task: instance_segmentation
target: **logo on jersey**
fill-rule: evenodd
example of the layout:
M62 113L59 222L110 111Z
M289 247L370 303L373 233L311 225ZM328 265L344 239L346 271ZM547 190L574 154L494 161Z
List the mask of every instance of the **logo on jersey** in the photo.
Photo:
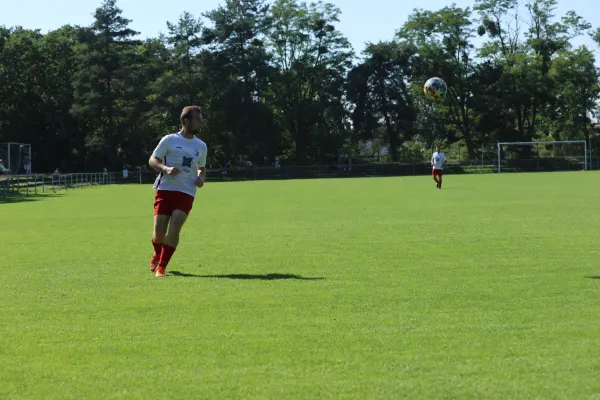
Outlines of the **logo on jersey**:
M182 165L182 167L186 167L191 168L192 158L190 157L183 156Z
M199 151L197 148L195 151L195 156L198 157L199 155Z

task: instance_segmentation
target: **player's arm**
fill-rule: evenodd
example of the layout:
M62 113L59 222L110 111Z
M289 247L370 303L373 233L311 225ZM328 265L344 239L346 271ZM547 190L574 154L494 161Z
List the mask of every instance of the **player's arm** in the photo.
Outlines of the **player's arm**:
M196 186L200 188L204 185L204 181L206 176L206 168L207 167L198 165L198 173L197 177Z
M152 154L148 162L150 167L157 172L162 173L166 173L167 166L161 162L163 161L153 154Z
M198 165L198 178L204 180L206 176L206 168L207 167Z
M162 161L168 152L168 148L167 137L163 137L156 148L153 153L150 157L148 163L151 168L156 171L165 175L174 176L178 175L181 172L176 168L166 166Z
M204 181L206 177L206 166L207 150L206 148L203 154L200 158L198 162L198 172L196 185L200 188L204 185Z

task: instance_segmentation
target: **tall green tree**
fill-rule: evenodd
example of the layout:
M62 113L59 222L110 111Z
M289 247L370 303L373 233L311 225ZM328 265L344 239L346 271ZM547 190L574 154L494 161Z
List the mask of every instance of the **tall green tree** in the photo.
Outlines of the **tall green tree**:
M50 154L44 152L36 152L36 162L44 165L44 170L49 171L57 167L56 158L67 160L69 165L68 170L85 170L85 159L82 150L84 146L84 140L78 129L78 123L70 111L74 101L74 94L72 84L77 67L76 48L77 39L80 33L84 28L68 26L50 32L43 37L40 43L45 59L44 101L48 117L43 143L43 148L54 148L56 153Z
M205 14L212 24L204 30L204 39L209 46L210 52L205 59L207 71L211 77L209 84L211 96L210 103L212 127L225 134L218 135L222 151L222 162L235 156L248 157L252 160L262 162L265 155L273 157L278 153L279 131L268 96L269 86L272 79L273 72L268 63L269 59L265 43L265 35L269 26L268 11L269 7L264 0L227 0L223 6Z
M184 12L176 23L167 22L168 35L165 39L171 50L171 56L168 70L164 77L166 86L161 89L167 92L175 103L175 108L180 110L187 105L201 104L200 93L204 86L203 65L199 56L202 45L202 33L203 25L201 20L196 18L188 12Z
M590 35L595 42L600 46L600 27L598 27L595 31L590 34Z
M504 115L513 121L512 126L517 134L512 134L511 129L506 130L507 136L502 140L512 140L531 141L538 135L539 115L548 115L548 111L554 108L560 83L549 75L553 61L558 53L569 50L573 39L589 29L589 24L571 10L557 22L555 16L556 0L532 0L525 4L528 15L521 15L518 0L476 0L476 8L480 15L480 26L478 31L480 35L488 35L489 40L480 50L480 55L488 60L495 70L501 71L500 77L490 93L503 100L499 102L489 97L487 110L495 109L499 111L496 116ZM523 31L523 25L518 22L528 19L527 29Z
M82 159L78 157L77 149L81 148L82 143L77 131L77 126L69 111L73 101L73 93L71 83L75 65L74 50L78 29L66 26L42 36L38 31L33 31L17 28L0 32L0 96L0 141L14 141L30 143L34 152L35 168L41 171L61 166L56 159L62 160L64 165L70 164L75 168L83 168Z
M325 99L330 92L340 85L350 67L352 54L350 45L346 38L336 29L334 24L339 21L340 10L331 4L319 2L308 5L291 0L276 0L272 7L270 14L271 22L268 36L272 65L279 71L273 86L275 104L283 119L287 130L294 139L296 163L305 164L309 161L309 149L314 142L315 126L322 117L327 104ZM312 158L316 157L313 151Z
M46 113L44 86L46 79L46 56L43 52L42 39L43 37L38 30L34 31L18 27L0 31L0 113L1 129L3 140L17 141L30 143L39 141L41 133L39 131L48 117ZM29 120L27 115L37 116Z
M130 113L135 105L137 88L132 85L137 63L136 46L140 43L132 39L138 33L129 28L130 20L121 16L122 10L117 7L116 0L104 0L102 6L96 9L94 16L95 20L87 33L81 37L81 45L78 49L78 66L74 81L75 93L75 102L71 111L80 121L82 130L86 131L86 147L95 157L95 167L99 168L103 163L113 170L119 168L119 149L124 132L131 127Z
M429 77L440 76L447 82L449 93L447 97L447 102L436 105L446 117L447 121L461 134L465 142L468 153L473 158L476 154L477 144L473 137L473 127L476 116L473 111L476 93L472 78L477 65L474 57L472 39L474 32L471 19L471 10L452 6L436 11L427 11L418 9L413 12L398 33L399 38L410 41L419 48L419 63L414 63L415 68L412 75L423 84Z
M597 106L597 102L600 97L600 69L596 67L594 54L587 47L583 46L572 51L561 51L553 61L549 74L552 79L560 83L556 90L556 99L553 103L554 107L547 112L546 119L546 129L555 140L584 139L589 140L591 132L591 118Z
M152 142L155 146L160 137L167 133L176 131L180 124L179 118L182 108L189 105L203 105L204 99L202 95L207 86L203 60L201 54L203 44L202 39L203 23L188 12L184 12L176 22L167 22L168 34L147 42L144 47L143 68L147 70L144 76L149 83L149 93L147 98L151 107L146 116L151 124L153 135Z
M351 70L347 90L349 98L355 105L353 113L353 124L365 140L373 139L375 132L380 132L379 127L382 122L385 133L381 139L389 145L392 161L399 161L399 148L403 141L410 138L413 132L412 125L417 113L414 107L409 82L411 78L412 68L411 62L416 54L416 48L408 43L400 43L393 41L369 44L363 53L365 57L363 62Z

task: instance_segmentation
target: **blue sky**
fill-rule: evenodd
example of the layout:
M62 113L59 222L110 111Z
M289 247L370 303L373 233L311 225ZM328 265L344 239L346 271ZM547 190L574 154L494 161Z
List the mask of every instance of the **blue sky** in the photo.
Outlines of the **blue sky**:
M332 0L331 2L341 9L342 13L338 28L350 41L356 51L360 52L364 47L364 43L369 41L373 42L392 39L395 31L405 22L408 15L417 7L434 11L452 3L452 1L440 0L371 0L367 1L349 0ZM91 14L101 4L101 0L0 0L0 25L9 26L20 26L31 29L40 29L44 33L66 24L81 25L89 25L93 19ZM187 0L118 0L118 5L123 11L124 16L133 20L131 27L140 33L141 37L155 37L161 32L166 33L166 21L176 22L183 11L189 11L198 18L202 13L216 8L222 2L218 0L206 0L195 2ZM595 13L591 3L599 0L558 0L557 15L562 15L572 8L595 27L600 26L600 15ZM474 0L455 0L456 5L460 7L473 6ZM585 43L592 48L593 42L588 38L578 39L577 44ZM598 58L600 58L600 49L594 47Z

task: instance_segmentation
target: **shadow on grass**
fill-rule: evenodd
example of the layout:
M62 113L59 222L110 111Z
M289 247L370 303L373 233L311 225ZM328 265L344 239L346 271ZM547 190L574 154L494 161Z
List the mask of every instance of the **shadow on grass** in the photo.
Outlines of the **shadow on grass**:
M600 280L600 276L586 276L586 278L591 279L593 279Z
M62 197L66 194L64 193L44 193L40 194L28 194L30 195L22 194L13 194L6 196L0 195L0 204L29 202L40 201L51 198Z
M319 277L303 277L299 275L291 274L284 274L274 273L261 275L259 274L236 274L214 275L200 275L178 272L180 271L168 271L168 275L180 277L208 278L234 279L245 280L283 280L287 279L304 280L322 280L325 278Z

